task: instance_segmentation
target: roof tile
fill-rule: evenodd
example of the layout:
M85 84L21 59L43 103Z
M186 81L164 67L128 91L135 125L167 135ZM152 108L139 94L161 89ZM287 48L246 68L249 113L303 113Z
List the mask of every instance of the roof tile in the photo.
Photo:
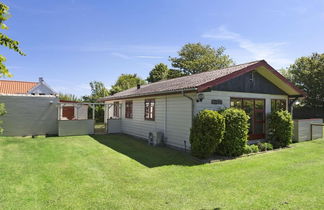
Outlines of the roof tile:
M196 88L201 85L223 77L240 70L258 63L261 61L255 61L251 62L233 66L227 68L209 71L187 76L166 80L161 81L144 85L141 86L139 90L137 87L131 88L127 90L114 94L114 95L102 98L100 101L128 98L149 95L153 95L161 93L170 92L174 92L183 90Z
M0 80L0 94L27 94L29 90L36 86L39 83L35 82L15 81L7 80L6 80Z

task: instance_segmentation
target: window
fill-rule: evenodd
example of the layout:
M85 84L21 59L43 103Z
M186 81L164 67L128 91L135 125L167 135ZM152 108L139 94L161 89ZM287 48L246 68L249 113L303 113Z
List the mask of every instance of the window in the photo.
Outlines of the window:
M155 99L146 99L145 101L145 105L144 116L145 120L155 120Z
M131 101L126 101L125 112L125 118L132 118L133 116L133 102Z
M250 140L264 138L265 134L265 100L263 99L243 98L231 98L230 103L231 107L240 108L238 109L243 109L250 118L249 121L250 126L249 129L249 138Z
M119 102L114 102L113 116L118 118L119 116Z
M271 102L271 112L277 111L280 110L286 110L286 100L284 99L272 99Z

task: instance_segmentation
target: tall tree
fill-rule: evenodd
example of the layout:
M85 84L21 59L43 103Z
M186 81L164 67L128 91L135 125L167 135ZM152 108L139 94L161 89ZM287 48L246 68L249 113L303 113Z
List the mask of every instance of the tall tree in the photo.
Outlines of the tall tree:
M302 89L306 92L308 96L305 101L305 105L313 107L321 107L324 109L324 54L314 53L310 56L306 57L301 57L296 60L294 64L290 65L288 69L288 73L291 74L293 84L294 82L298 87Z
M117 80L115 84L111 87L110 92L110 94L115 94L115 93L123 91L136 86L138 84L142 85L147 83L142 79L135 74L122 74Z
M109 95L109 92L103 83L98 81L93 81L89 83L91 90L91 94L88 96L83 96L82 98L84 102L87 102L96 103L98 99ZM96 122L103 122L104 120L104 106L102 105L96 105L95 108L95 118ZM88 111L89 116L92 117L92 107L90 107Z
M169 69L167 77L167 79L171 79L180 77L185 76L186 76L181 70L175 69Z
M289 70L287 69L289 68L282 68L278 70L283 76L292 82L294 80L292 78L293 76Z
M149 76L147 79L147 81L151 83L166 79L167 79L169 71L169 70L168 66L162 63L158 63L160 64L155 65L153 69L150 71Z
M0 33L0 45L4 46L17 52L21 55L26 55L20 50L19 46L19 42L10 38L4 34L2 33ZM8 29L8 27L4 22L10 18L11 16L9 13L9 7L6 5L0 2L0 25L1 29L6 30ZM4 64L4 63L6 60L6 58L2 55L0 55L0 77L6 76L8 77L12 77L12 75Z
M102 82L97 81L93 81L89 83L91 90L91 95L87 96L83 96L83 100L87 102L91 102L93 103L97 101L98 99L109 95L109 91L108 90Z
M224 46L216 49L208 45L204 45L200 43L190 43L185 45L184 45L178 53L180 55L177 57L170 57L169 59L173 67L181 70L185 75L189 75L207 71L219 69L227 67L234 64L232 59L228 55L224 54L225 50Z

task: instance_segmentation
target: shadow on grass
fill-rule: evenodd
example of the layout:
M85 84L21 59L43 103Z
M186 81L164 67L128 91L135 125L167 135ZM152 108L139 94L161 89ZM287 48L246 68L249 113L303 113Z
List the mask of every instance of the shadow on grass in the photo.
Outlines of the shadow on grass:
M129 157L150 168L168 165L175 165L192 166L201 164L201 162L192 157L190 154L165 147L154 147L149 145L143 140L126 135L120 134L108 135L92 135L91 137L100 143L112 149Z

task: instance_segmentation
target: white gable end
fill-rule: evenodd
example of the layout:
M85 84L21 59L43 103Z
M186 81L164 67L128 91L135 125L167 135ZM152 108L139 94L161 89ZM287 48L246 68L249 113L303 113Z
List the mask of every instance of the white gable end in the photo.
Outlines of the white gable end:
M55 91L54 91L48 86L44 83L40 83L37 85L28 92L28 94L41 95L52 95L56 94Z

